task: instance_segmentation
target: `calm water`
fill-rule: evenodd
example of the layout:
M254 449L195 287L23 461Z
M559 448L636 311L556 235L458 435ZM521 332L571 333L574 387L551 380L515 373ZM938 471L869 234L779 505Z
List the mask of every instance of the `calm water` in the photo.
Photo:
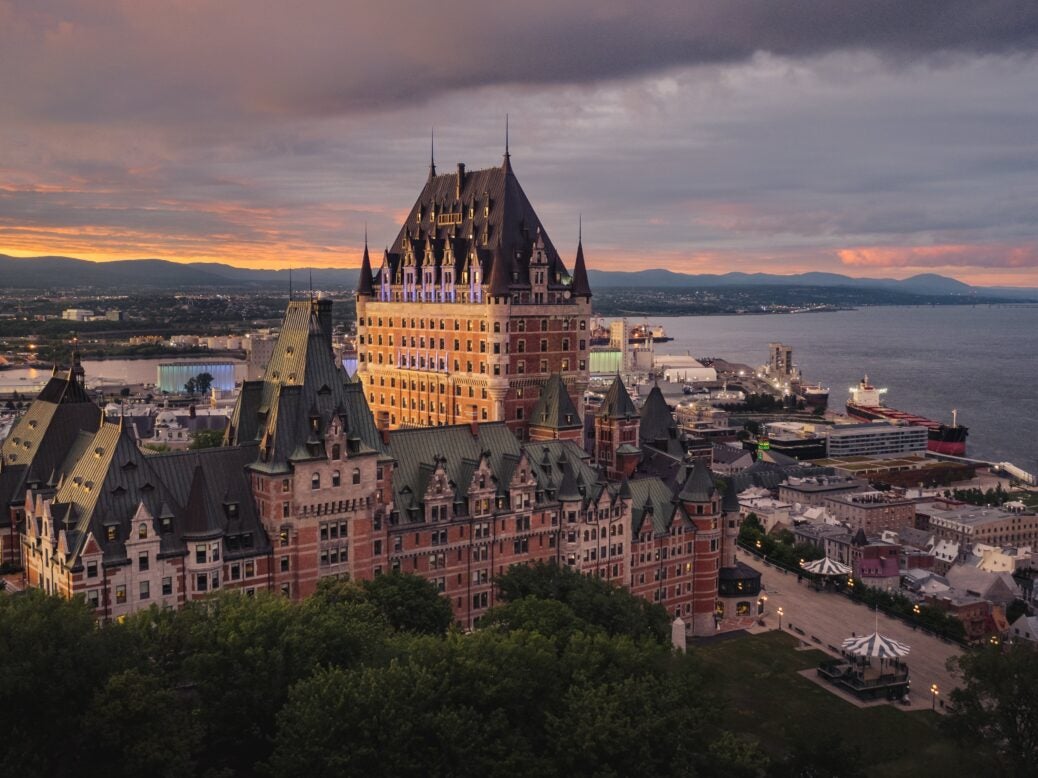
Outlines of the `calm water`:
M793 346L794 358L809 381L831 386L830 408L842 409L850 388L867 372L873 384L890 388L885 401L893 407L950 422L953 407L959 411L959 422L969 427L968 454L997 461L1010 461L1033 472L1038 466L1038 362L1036 340L1038 329L1038 306L975 307L971 306L870 308L834 313L783 315L651 318L650 322L662 324L674 341L656 346L659 353L690 353L694 356L716 356L758 367L767 361L767 344L775 340Z
M129 360L123 359L101 360L84 360L83 365L89 386L98 381L107 384L125 383L130 384L155 384L157 380L157 365L184 362L207 362L205 357L184 358L166 357L161 358ZM28 368L19 368L0 372L0 391L8 391L16 389L27 394L32 390L40 388L50 376L50 370L39 370ZM246 377L247 365L243 362L235 362L235 379L241 382ZM207 361L227 362L235 360L211 359Z

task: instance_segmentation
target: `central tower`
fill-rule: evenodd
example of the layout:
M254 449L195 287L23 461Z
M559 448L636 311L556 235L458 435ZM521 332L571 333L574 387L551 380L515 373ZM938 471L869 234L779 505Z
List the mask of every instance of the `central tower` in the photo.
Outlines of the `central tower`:
M435 426L472 422L503 421L521 438L526 440L530 413L550 375L559 374L576 408L582 409L588 374L590 288L580 239L570 274L514 175L507 149L501 166L469 172L462 163L451 173L438 175L433 163L424 187L395 240L374 271L366 244L357 290L358 374L379 428Z

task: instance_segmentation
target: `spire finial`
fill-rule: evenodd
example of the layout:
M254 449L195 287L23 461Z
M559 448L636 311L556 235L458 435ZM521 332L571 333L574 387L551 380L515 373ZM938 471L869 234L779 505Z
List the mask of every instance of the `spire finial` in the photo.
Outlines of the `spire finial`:
M365 220L364 225L364 244L366 250L368 247L368 238L367 223Z
M506 126L505 149L505 156L506 158L510 156L509 147L509 115L510 114L506 113Z
M578 244L582 243L582 212L578 212Z
M434 145L434 128L430 128L430 179L436 175Z
M289 301L291 302L293 298L292 274L292 270L291 266L288 270L288 282Z

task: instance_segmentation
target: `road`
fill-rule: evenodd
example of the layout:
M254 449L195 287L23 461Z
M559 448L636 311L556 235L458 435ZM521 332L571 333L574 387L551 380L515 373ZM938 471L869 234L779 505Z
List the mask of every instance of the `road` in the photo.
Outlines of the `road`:
M839 647L843 640L855 633L859 636L872 633L877 626L877 613L837 593L816 591L805 580L798 585L796 575L765 565L757 558L739 548L741 559L760 571L767 597L765 622L768 628L778 628L778 608L783 608L782 627L786 632L792 624L807 634L791 633L817 648L831 652L827 646ZM938 684L938 711L950 690L959 684L946 667L946 660L961 653L961 647L926 634L901 621L878 613L879 633L910 645L911 651L907 659L912 681L911 708L929 708L932 704L930 689L932 683ZM811 637L818 637L820 646Z

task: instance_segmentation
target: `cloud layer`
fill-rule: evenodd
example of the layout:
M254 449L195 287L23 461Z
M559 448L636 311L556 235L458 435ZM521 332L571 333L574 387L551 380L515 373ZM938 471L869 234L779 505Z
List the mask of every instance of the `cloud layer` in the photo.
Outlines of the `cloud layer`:
M238 264L355 264L365 222L375 242L388 242L424 178L428 127L437 127L438 159L483 167L500 161L504 113L512 115L513 163L558 245L569 245L581 210L593 266L667 264L688 271L840 269L906 275L917 269L942 269L969 280L1037 284L1038 106L1038 5L1031 0L890 0L846 4L819 0L632 3L613 0L406 3L274 2L263 0L189 0L164 4L0 0L0 253L63 253L94 258L141 256L232 261Z

